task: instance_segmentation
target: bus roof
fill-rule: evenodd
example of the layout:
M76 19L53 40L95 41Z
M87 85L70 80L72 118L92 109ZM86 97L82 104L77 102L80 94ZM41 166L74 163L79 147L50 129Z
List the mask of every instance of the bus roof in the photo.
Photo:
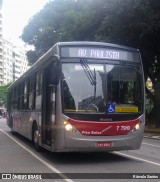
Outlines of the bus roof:
M59 42L54 45L63 46L96 46L107 47L121 49L131 51L138 51L139 53L139 50L135 48L130 47L117 44L107 43L103 42L99 42L85 41L75 41L71 42Z

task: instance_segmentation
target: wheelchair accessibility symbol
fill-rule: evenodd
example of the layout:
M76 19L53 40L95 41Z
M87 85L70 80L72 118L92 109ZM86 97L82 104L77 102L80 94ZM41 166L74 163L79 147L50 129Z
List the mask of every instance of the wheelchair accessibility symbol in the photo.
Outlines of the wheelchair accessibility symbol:
M108 113L114 113L115 111L115 105L113 104L108 104Z

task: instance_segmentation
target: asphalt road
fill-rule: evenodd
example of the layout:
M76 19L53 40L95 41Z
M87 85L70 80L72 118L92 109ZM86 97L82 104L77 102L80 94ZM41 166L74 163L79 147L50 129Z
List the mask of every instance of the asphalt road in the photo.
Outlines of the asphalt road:
M44 178L40 181L53 181L57 182L66 181L72 182L73 181L105 181L109 182L120 181L126 182L131 181L160 181L160 144L160 140L154 139L144 138L142 144L141 149L132 151L126 151L95 153L53 153L46 151L44 151L41 153L36 152L31 142L17 134L16 135L12 135L6 123L5 119L0 119L0 173L1 171L0 177L3 177L3 181L17 181L17 178L21 180L18 181L37 181L37 179L33 179L25 180L31 178L37 178L39 179ZM14 180L9 180L10 176ZM46 176L47 180L44 179ZM159 179L155 179L158 177Z

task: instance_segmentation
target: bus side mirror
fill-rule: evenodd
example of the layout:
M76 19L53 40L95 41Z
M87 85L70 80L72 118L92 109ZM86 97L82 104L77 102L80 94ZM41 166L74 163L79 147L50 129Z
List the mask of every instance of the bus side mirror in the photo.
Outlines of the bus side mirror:
M52 82L54 85L58 85L60 79L61 73L61 66L60 61L57 55L54 55L53 57L52 72L52 76L51 74L52 78Z

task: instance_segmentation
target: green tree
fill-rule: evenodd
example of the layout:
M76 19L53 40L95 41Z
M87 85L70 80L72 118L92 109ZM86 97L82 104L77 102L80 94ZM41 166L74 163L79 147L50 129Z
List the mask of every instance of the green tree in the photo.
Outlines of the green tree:
M124 0L112 0L112 6L111 10L102 22L101 25L98 29L97 34L97 40L102 40L108 42L116 43L125 45L137 48L141 51L145 74L145 78L149 77L153 83L154 93L152 93L146 88L147 92L152 99L154 103L154 107L151 120L155 120L156 126L159 127L160 125L160 83L160 10L159 12L160 6L160 0Z
M38 13L33 17L25 28L22 35L22 39L27 43L31 45L34 45L35 49L34 51L30 51L26 54L31 65L37 60L37 59L57 42L62 41L73 41L94 40L95 35L97 30L101 22L101 20L105 13L105 8L102 8L106 0L97 1L93 0L76 0L78 1L72 0L56 0L49 3Z
M0 87L0 106L4 105L5 103L6 105L7 99L7 91L8 87L12 84L10 82L9 84L1 86Z

